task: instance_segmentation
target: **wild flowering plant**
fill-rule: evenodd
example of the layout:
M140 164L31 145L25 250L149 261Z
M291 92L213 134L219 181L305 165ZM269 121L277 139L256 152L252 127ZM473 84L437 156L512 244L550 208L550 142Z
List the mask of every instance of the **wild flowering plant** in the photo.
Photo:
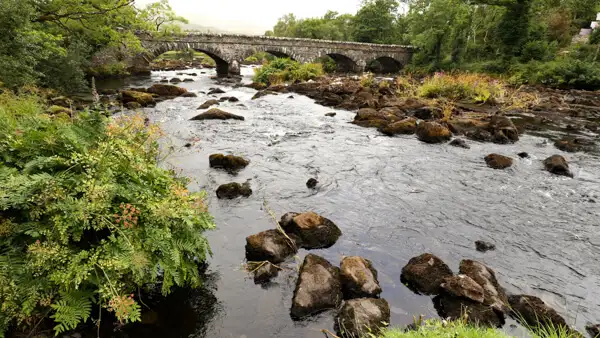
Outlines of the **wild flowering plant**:
M109 120L100 113L88 112L72 116L50 116L43 113L44 107L35 96L21 97L6 93L0 95L0 222L0 338L11 324L24 328L33 327L45 316L54 319L56 333L71 329L90 318L93 308L104 307L123 323L140 320L142 308L134 295L142 288L158 285L166 295L175 286L198 286L201 282L198 266L211 252L203 232L215 227L206 207L204 193L191 193L186 189L187 181L158 166L160 130L155 126L148 125L141 115Z

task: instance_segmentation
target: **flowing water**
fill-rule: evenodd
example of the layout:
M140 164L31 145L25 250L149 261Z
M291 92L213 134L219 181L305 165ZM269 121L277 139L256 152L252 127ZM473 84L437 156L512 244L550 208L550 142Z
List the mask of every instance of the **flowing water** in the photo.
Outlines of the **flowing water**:
M392 308L392 325L410 324L415 315L437 316L429 297L415 295L399 281L400 270L411 257L430 252L440 257L456 272L461 259L477 259L495 269L501 284L512 293L525 293L541 297L581 330L587 322L600 323L600 209L595 202L600 202L600 164L598 155L582 153L566 154L545 143L545 138L525 135L514 146L471 142L471 150L421 143L414 136L386 137L374 130L351 125L355 113L322 107L304 96L284 94L251 100L255 90L218 85L210 77L214 71L194 77L195 82L180 84L199 97L170 99L144 111L152 121L160 124L167 134L166 146L173 150L167 164L193 180L192 190L205 189L209 193L210 211L215 218L217 230L207 233L213 252L209 264L207 290L180 293L158 310L153 328L143 334L129 334L134 337L324 337L320 330L333 328L333 312L326 312L304 322L292 322L289 312L298 266L307 251L303 250L269 286L258 286L243 268L245 237L275 226L264 204L278 215L291 211L314 211L334 221L344 234L333 248L312 251L338 265L343 255L359 255L371 260L378 271L383 294ZM211 87L223 88L227 93L216 96L236 96L241 102L220 104L219 108L245 117L246 121L188 121L201 111L195 109L210 97L204 94ZM208 156L214 153L232 153L249 159L252 163L236 176L209 168ZM221 183L248 181L255 193L248 199L218 200L214 192ZM575 179L554 176L543 170L542 160L553 154L562 154L568 159L575 174ZM484 165L483 156L494 152L515 157L515 165L507 170L493 170ZM127 78L127 86L149 86L164 77L173 78L176 72L154 72L150 78ZM475 250L476 239L496 243L497 250L482 254ZM320 182L316 190L306 189L305 182L313 176ZM520 160L515 154L528 151L532 158ZM244 81L249 83L252 70L244 67ZM194 139L198 140L190 149L183 146ZM337 112L335 118L323 116L329 112ZM507 331L517 334L514 327L507 325Z

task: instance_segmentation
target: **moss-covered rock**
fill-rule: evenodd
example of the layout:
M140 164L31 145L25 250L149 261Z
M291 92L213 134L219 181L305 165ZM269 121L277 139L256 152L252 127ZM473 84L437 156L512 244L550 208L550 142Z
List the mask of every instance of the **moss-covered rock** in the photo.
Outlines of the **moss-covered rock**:
M342 234L341 230L330 220L315 213L311 212L300 213L302 214L290 213L283 216L280 222L281 227L289 234L296 236L300 241L299 245L304 248L309 249L327 248L333 246Z
M426 254L411 258L406 266L402 268L401 280L405 285L418 294L431 295L438 295L442 290L441 285L446 277L450 277L454 274L449 267L439 258L429 253L424 253Z
M135 102L139 104L143 107L155 104L154 98L151 94L137 91L129 90L125 90L121 92L121 100L126 106L130 102Z
M65 114L69 116L72 116L73 112L71 109L61 106L57 105L51 105L46 111L46 113L53 116L61 114Z
M309 253L305 258L301 267L294 292L291 310L291 315L293 319L298 319L321 312L328 309L335 309L341 304L342 298L341 285L339 269L323 258Z
M130 109L132 110L141 108L143 106L140 103L132 101L133 102L128 102L125 104L126 108Z
M336 331L342 338L379 336L379 332L387 326L390 321L390 308L388 302L384 299L362 298L345 301L338 314L335 327Z
M147 89L147 92L152 94L156 94L160 96L169 96L176 97L181 95L187 92L187 89L172 85L164 84L154 84L153 86Z
M209 164L211 168L217 168L224 169L230 171L237 171L242 169L246 167L250 162L241 157L232 155L217 154L213 154L209 156Z
M215 108L211 108L211 109L190 119L190 120L194 121L209 120L230 120L230 119L242 121L246 119L243 116L237 115Z
M573 177L573 175L569 168L569 166L566 160L563 156L558 155L554 155L547 158L544 162L545 169L553 174L565 176L569 177Z
M382 291L382 290L377 279L377 272L374 268L371 261L362 257L354 256L343 258L340 265L342 286L343 293L345 299L364 298L362 297L373 298L377 298Z
M417 126L417 119L413 117L409 117L402 120L392 123L391 123L384 127L379 129L379 131L386 135L391 136L399 134L404 134L409 135L415 133Z
M505 169L511 167L513 164L513 159L509 157L497 154L488 154L484 159L486 163L490 168L497 169Z
M231 182L233 183L224 184L218 187L216 191L217 197L220 199L234 199L241 196L248 197L252 195L252 190L248 182L242 184L235 182Z
M422 122L418 124L416 131L417 137L421 141L428 143L442 143L450 140L452 136L451 131L447 127L436 122Z
M297 252L296 245L293 240L288 238L280 231L272 229L253 235L246 237L246 259L249 261L268 261L276 264L284 261L289 257L293 255Z
M219 101L215 99L212 99L205 101L203 104L198 107L198 109L206 109L214 105L219 105Z

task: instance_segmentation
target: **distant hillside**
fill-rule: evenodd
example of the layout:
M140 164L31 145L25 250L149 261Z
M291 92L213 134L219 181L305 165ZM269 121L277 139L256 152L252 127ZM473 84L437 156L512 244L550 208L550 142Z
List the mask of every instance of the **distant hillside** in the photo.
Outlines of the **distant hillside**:
M208 27L197 24L193 24L192 23L188 24L180 24L181 27L186 31L194 31L210 33L223 34L244 34L255 35L248 32L249 31L239 30L226 30L212 27Z

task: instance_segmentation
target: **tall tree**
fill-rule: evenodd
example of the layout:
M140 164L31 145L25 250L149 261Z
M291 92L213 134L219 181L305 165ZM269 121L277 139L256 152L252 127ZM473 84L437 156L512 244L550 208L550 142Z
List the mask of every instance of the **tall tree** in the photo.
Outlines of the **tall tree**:
M361 42L376 43L392 43L398 39L399 33L397 30L397 21L399 4L397 0L364 0L361 6L354 18L354 40Z

